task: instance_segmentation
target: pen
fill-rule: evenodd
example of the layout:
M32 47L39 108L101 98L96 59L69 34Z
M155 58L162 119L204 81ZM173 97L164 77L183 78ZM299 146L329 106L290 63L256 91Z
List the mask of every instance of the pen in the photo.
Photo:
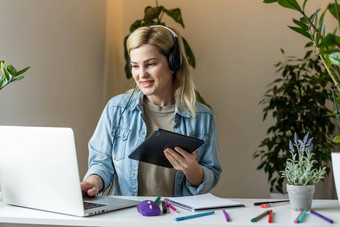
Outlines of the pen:
M161 198L159 195L155 200L154 202L158 203Z
M290 201L282 201L284 202L270 203L264 203L259 206L262 208L267 208L279 205L284 204Z
M228 222L230 221L229 218L229 217L225 210L222 210L223 213L225 217L227 223Z
M299 219L303 212L304 211L301 211L294 221L295 224L298 223L298 219Z
M256 217L252 219L251 218L251 222L255 222L262 218L268 214L269 214L269 210L266 211L262 213Z
M170 207L174 212L178 213L180 212L169 203L166 201L164 201L168 207Z
M334 223L332 222L334 221L318 213L313 210L310 210L310 213L315 215L326 221L330 223Z
M268 223L272 223L272 215L273 211L271 210L269 210L269 212Z
M297 222L300 223L302 222L306 214L306 210L304 210L298 219Z
M254 206L259 206L263 204L274 203L289 202L289 200L280 200L278 201L272 201L260 202L256 202L255 201Z
M163 214L166 214L167 212L167 207L165 202L163 200L162 204L162 208Z
M209 212L200 213L192 215L187 216L179 217L174 218L174 221L180 221L188 219L200 217L208 215L214 214L214 211L207 211Z

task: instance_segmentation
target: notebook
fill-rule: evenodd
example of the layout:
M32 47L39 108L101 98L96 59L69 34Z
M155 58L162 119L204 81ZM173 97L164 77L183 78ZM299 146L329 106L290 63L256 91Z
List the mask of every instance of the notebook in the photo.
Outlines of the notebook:
M244 207L244 205L238 202L231 200L215 196L210 193L206 193L208 194L196 195L192 196L174 197L165 198L164 200L175 206L188 210L192 212L211 209L227 208L238 207Z
M3 202L12 205L54 212L78 216L87 216L138 205L138 201L116 198L117 197L99 196L88 198L83 198L80 186L80 179L78 169L76 150L73 130L69 128L43 127L5 126L0 126L0 182L2 198Z

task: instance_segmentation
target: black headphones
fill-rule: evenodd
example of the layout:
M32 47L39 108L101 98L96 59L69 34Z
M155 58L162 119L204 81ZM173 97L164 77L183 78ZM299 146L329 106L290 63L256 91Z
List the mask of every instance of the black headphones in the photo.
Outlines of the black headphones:
M170 52L168 56L168 60L169 68L174 72L176 72L181 68L182 64L182 55L178 42L178 37L174 31L167 27L162 25L153 25L149 28L160 27L167 29L172 35L174 39L174 45ZM131 62L129 62L130 71L132 69Z

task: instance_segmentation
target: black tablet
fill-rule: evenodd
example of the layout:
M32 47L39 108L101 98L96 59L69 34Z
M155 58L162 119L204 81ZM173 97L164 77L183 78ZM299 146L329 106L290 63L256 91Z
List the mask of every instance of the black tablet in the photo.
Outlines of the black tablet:
M128 156L129 158L149 163L169 168L172 168L172 166L165 156L164 153L164 149L169 148L180 147L187 151L191 153L204 144L204 141L199 139L172 132L158 128L142 143Z

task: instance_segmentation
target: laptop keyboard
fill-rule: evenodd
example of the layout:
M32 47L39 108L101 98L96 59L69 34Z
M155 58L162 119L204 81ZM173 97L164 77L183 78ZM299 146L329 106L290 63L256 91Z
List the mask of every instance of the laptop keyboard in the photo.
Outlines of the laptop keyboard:
M85 210L99 207L106 206L103 204L95 203L83 202L84 204L84 208Z

